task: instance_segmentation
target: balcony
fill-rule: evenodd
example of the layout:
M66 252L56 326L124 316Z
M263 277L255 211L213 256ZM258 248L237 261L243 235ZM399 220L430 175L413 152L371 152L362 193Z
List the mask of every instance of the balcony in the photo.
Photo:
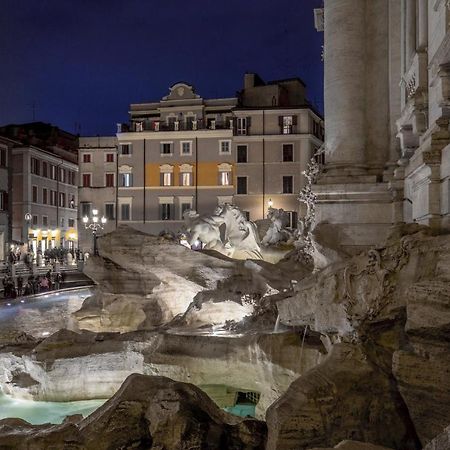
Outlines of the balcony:
M208 130L219 130L232 129L233 125L232 120L218 121L210 120L206 121L203 119L196 119L198 120L184 121L172 121L168 122L159 120L150 121L148 120L131 122L131 125L119 123L117 125L117 133L132 132L163 132Z

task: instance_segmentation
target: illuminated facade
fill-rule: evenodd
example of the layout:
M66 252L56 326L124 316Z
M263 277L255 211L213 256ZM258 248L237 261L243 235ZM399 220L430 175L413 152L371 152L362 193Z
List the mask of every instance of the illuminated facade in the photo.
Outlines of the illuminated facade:
M35 253L38 249L43 252L49 248L62 246L73 249L77 248L78 163L77 158L78 137L49 124L40 122L8 125L0 128L1 140L10 142L8 163L10 180L8 190L8 196L10 219L11 240L16 244L28 244Z
M301 174L316 148L321 145L323 138L323 121L306 100L304 83L296 78L265 83L255 74L246 74L243 88L237 97L217 99L203 99L187 83L178 83L172 86L168 95L156 102L134 104L130 105L130 125L119 124L116 138L80 138L79 154L80 168L80 208L87 212L94 206L100 210L100 214L114 219L114 226L123 222L146 232L157 233L163 230L179 231L183 223L182 214L187 209L196 209L200 214L211 213L218 204L226 202L237 204L252 221L265 218L269 201L276 207L290 211L292 226L296 226L299 207L297 196L304 182Z

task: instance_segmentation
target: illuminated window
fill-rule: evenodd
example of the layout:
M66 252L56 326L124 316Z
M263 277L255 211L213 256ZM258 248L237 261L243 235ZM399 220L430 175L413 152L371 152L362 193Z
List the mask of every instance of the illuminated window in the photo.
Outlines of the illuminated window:
M163 176L163 186L171 186L172 184L172 174L167 172L162 174Z
M132 173L121 173L120 175L119 173L120 181L120 186L123 187L132 187L133 185L133 180Z
M182 173L181 176L181 181L182 186L190 186L191 184L191 173Z

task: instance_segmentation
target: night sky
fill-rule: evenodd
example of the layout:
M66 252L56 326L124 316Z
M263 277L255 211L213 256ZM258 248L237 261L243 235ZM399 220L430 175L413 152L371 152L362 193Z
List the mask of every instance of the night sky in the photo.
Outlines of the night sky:
M168 87L178 81L185 81L194 85L198 94L205 98L233 96L242 86L244 72L257 72L263 79L268 80L298 76L306 82L310 101L323 111L323 65L321 61L322 34L314 29L313 8L322 6L322 0L158 0L1 0L0 27L0 52L2 64L0 72L0 125L38 120L52 123L67 131L90 135L116 133L116 122L126 122L129 103L156 100L168 93Z

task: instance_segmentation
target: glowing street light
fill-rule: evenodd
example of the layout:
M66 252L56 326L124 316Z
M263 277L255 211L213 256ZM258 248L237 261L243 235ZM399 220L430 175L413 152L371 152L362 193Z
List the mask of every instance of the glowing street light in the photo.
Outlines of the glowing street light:
M270 198L268 202L268 207L271 208L273 207L273 202L271 198Z
M98 256L97 239L97 234L98 230L103 230L107 220L103 215L100 219L98 216L98 210L93 208L92 213L92 217L84 216L82 220L85 226L85 229L91 229L93 234L94 248L94 255Z

